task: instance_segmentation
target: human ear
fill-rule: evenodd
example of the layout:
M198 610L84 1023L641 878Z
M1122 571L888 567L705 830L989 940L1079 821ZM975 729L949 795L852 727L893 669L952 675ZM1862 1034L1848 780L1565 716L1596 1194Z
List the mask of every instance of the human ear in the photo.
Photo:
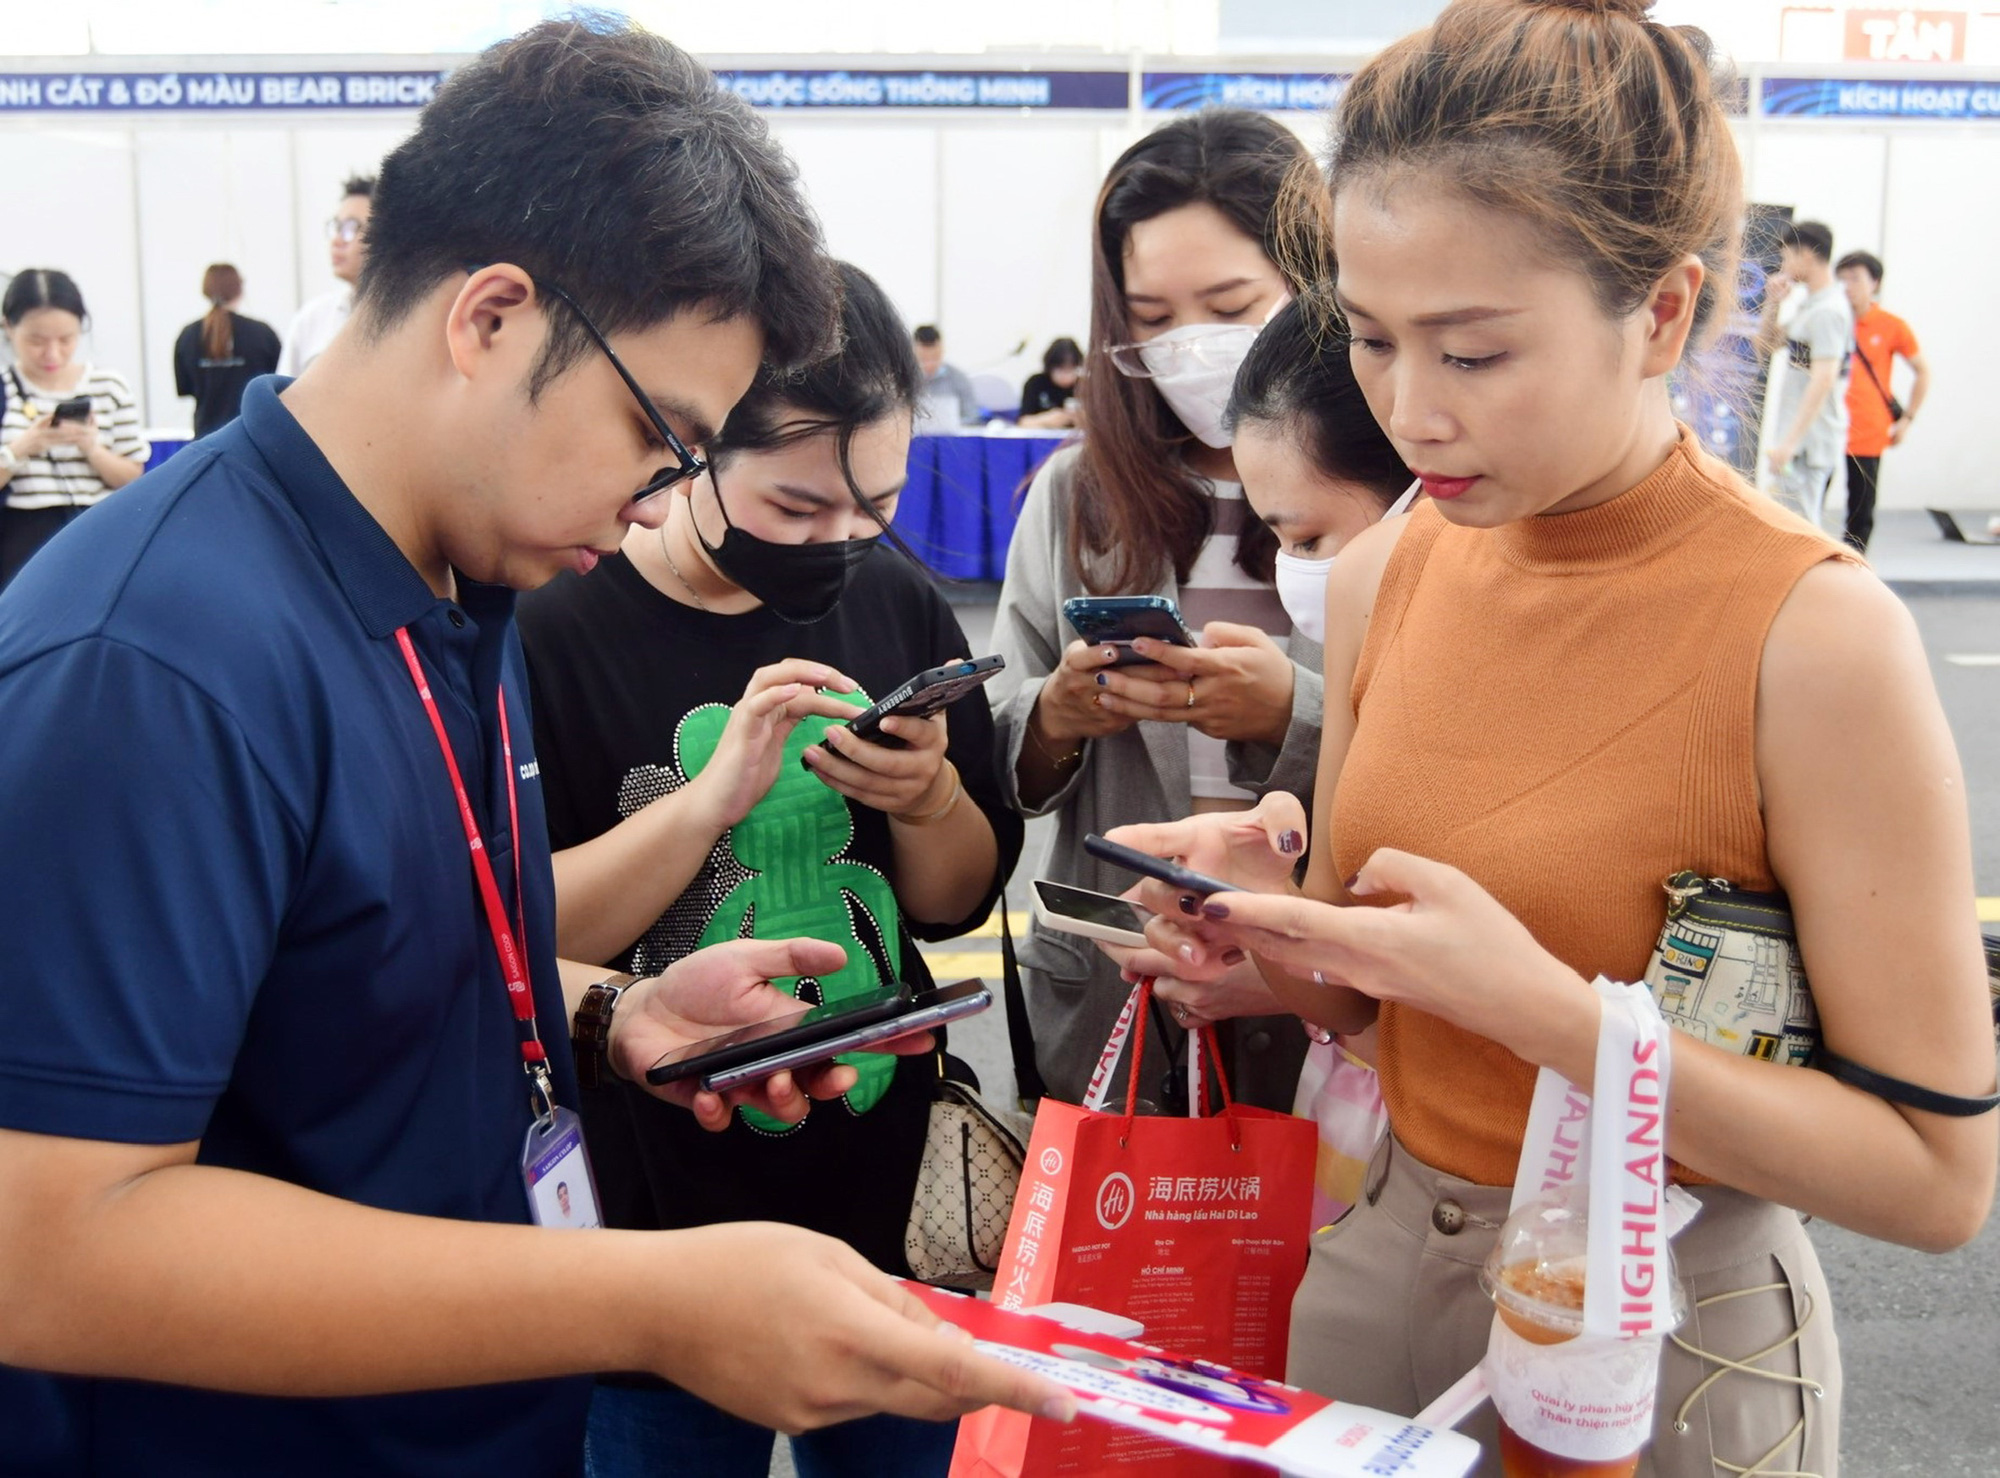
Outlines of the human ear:
M1681 362L1694 325L1695 313L1707 269L1698 257L1690 253L1656 282L1641 311L1644 333L1642 369L1646 379L1666 375Z
M473 270L454 296L447 311L445 327L446 344L454 370L469 379L490 370L495 359L507 359L510 372L524 373L527 353L539 351L544 334L539 296L526 270L505 262Z

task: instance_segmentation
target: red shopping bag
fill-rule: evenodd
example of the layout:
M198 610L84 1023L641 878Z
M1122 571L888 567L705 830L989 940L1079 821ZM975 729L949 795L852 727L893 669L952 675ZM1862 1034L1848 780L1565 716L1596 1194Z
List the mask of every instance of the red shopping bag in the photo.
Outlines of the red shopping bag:
M1150 979L1133 991L1105 1049L1084 1108L1044 1099L1038 1111L991 1298L1007 1309L1070 1301L1141 1321L1147 1342L1267 1377L1283 1378L1292 1300L1307 1259L1316 1133L1305 1119L1232 1102L1211 1032L1201 1032L1190 1045L1192 1068L1205 1052L1222 1095L1220 1114L1186 1119L1135 1115L1138 1073L1134 1072L1122 1115L1094 1107L1129 1035L1135 1064L1142 1060ZM1137 1432L1090 1422L1062 1426L993 1408L962 1419L950 1478L1044 1478L1113 1472L1133 1478L1215 1478L1269 1469L1191 1452ZM1206 1107L1197 1066L1191 1104Z

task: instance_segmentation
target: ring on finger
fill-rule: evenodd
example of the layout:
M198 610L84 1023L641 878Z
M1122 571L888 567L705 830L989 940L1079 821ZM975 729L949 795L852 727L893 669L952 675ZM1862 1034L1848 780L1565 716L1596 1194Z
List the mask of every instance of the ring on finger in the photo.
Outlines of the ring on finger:
M1194 679L1191 677L1186 680L1187 684L1186 707L1190 709L1195 705L1196 696Z
M1170 1008L1174 1017L1183 1027L1189 1024L1189 1012L1187 1006L1181 1003L1173 1003Z

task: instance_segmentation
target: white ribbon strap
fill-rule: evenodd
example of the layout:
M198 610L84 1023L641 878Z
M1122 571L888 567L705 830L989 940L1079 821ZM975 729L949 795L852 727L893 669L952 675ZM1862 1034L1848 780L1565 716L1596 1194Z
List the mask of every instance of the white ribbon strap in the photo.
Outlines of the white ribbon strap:
M1643 986L1618 984L1601 977L1593 984L1603 1003L1592 1093L1585 1093L1552 1069L1543 1068L1538 1077L1510 1208L1514 1209L1562 1189L1587 1190L1589 1223L1584 1324L1585 1336L1628 1337L1664 1332L1673 1322L1667 1243L1688 1217L1669 1199L1664 1148L1670 1039L1653 999ZM1609 1111L1593 1114L1593 1104L1604 1104Z
M1673 1326L1666 1198L1667 1164L1664 1149L1670 1041L1656 1003L1644 986L1613 983L1600 976L1594 985L1603 1003L1593 1099L1599 1107L1591 1126L1590 1228L1584 1315L1584 1334L1627 1338L1662 1334Z
M1138 985L1133 988L1115 1024L1090 1081L1082 1106L1089 1111L1104 1111L1111 1078L1130 1034L1144 986Z

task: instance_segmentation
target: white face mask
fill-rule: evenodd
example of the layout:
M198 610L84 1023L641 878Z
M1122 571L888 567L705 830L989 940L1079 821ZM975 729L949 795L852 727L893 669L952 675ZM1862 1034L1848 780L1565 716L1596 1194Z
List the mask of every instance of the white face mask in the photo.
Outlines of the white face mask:
M1230 447L1233 436L1222 425L1237 373L1259 331L1258 326L1208 323L1182 326L1145 342L1138 350L1161 396L1191 433L1209 447L1219 449Z
M1317 643L1323 643L1325 634L1326 586L1336 555L1313 560L1281 550L1276 553L1275 584L1280 600L1296 631ZM1420 481L1414 483L1383 515L1384 519L1396 516L1407 510L1422 487Z

